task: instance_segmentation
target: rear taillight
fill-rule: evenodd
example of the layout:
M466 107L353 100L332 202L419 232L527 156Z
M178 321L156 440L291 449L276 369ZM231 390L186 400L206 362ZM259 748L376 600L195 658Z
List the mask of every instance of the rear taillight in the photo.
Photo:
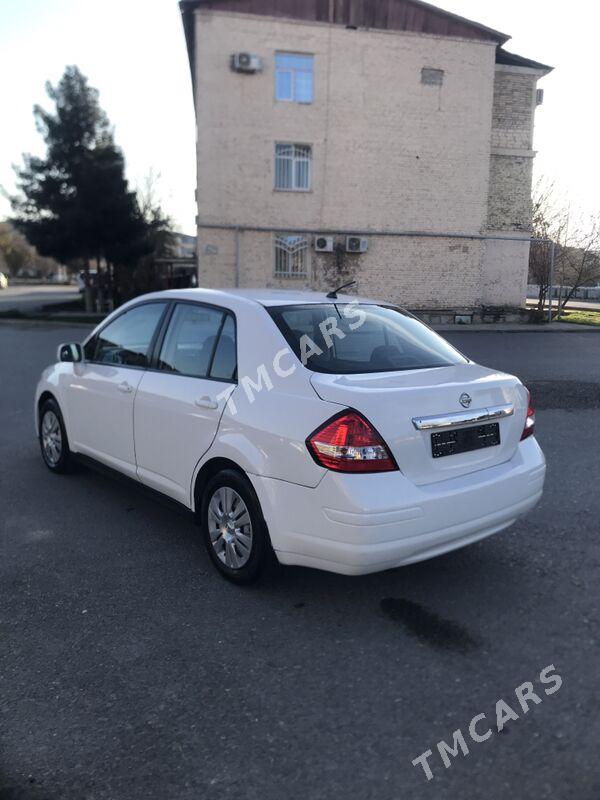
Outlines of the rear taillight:
M328 469L340 472L357 473L394 471L398 469L394 459L382 438L369 422L356 411L346 410L334 416L307 438L306 444L311 455L318 464Z
M525 439L534 434L535 428L535 411L531 397L531 393L527 389L528 397L528 407L526 420L521 439L521 441Z

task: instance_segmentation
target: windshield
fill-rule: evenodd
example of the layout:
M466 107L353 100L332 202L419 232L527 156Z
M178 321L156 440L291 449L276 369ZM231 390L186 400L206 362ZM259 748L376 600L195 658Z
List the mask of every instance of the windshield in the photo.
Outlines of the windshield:
M329 304L293 305L266 308L293 351L306 367L315 372L338 374L354 374L424 369L467 363L466 359L447 342L408 313L397 308L380 305L352 303L346 304L333 303Z

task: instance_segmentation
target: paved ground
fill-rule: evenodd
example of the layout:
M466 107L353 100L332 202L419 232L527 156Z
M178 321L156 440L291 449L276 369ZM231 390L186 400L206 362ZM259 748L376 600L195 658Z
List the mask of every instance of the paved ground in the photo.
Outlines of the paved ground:
M81 337L82 329L2 324L0 328L1 495L0 622L0 797L4 800L179 800L256 798L262 800L397 800L407 798L511 800L596 800L600 795L600 716L598 599L600 580L598 453L600 449L600 337L596 334L451 334L451 338L469 355L491 365L514 370L534 384L540 407L538 431L549 461L547 492L539 509L508 532L454 554L411 567L365 578L349 578L290 567L264 585L244 590L231 586L214 574L191 523L137 489L84 469L69 477L52 476L42 465L32 433L31 402L36 375L52 358L57 342ZM491 716L500 697L518 709L513 689L528 679L540 690L538 674L553 663L564 681L561 689L507 727L444 769L438 756L431 760L435 777L429 784L410 761L469 723L481 711Z
M23 312L32 312L38 310L43 306L63 303L75 300L80 296L77 286L48 285L10 285L7 289L0 291L0 311L5 311L17 309Z
M577 309L584 310L600 310L600 302L588 300L583 300L575 299L568 303L567 310L573 310ZM537 306L537 298L527 298L527 306ZM553 300L553 307L558 306L558 300Z

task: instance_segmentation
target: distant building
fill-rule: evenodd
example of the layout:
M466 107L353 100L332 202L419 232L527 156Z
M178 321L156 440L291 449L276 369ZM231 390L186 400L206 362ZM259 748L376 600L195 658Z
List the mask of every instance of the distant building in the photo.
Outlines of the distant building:
M356 278L359 292L417 309L466 308L525 305L531 218L532 145L535 110L543 97L536 84L552 68L504 51L508 36L416 0L278 0L182 0L181 7L191 68L197 123L198 274L200 286L329 287Z
M170 232L169 237L169 243L167 247L169 256L178 259L196 259L197 241L197 237L185 234L174 232Z
M155 277L156 289L185 288L197 286L197 237L175 232L169 232L168 240L161 255L154 260L158 269Z

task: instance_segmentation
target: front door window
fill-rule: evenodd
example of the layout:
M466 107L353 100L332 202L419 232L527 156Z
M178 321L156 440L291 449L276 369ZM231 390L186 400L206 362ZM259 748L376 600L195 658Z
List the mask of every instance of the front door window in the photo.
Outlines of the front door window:
M99 363L117 364L123 366L143 368L147 367L150 354L150 348L157 326L165 307L165 303L156 302L141 305L123 313L101 330L96 340L94 348L89 360Z

